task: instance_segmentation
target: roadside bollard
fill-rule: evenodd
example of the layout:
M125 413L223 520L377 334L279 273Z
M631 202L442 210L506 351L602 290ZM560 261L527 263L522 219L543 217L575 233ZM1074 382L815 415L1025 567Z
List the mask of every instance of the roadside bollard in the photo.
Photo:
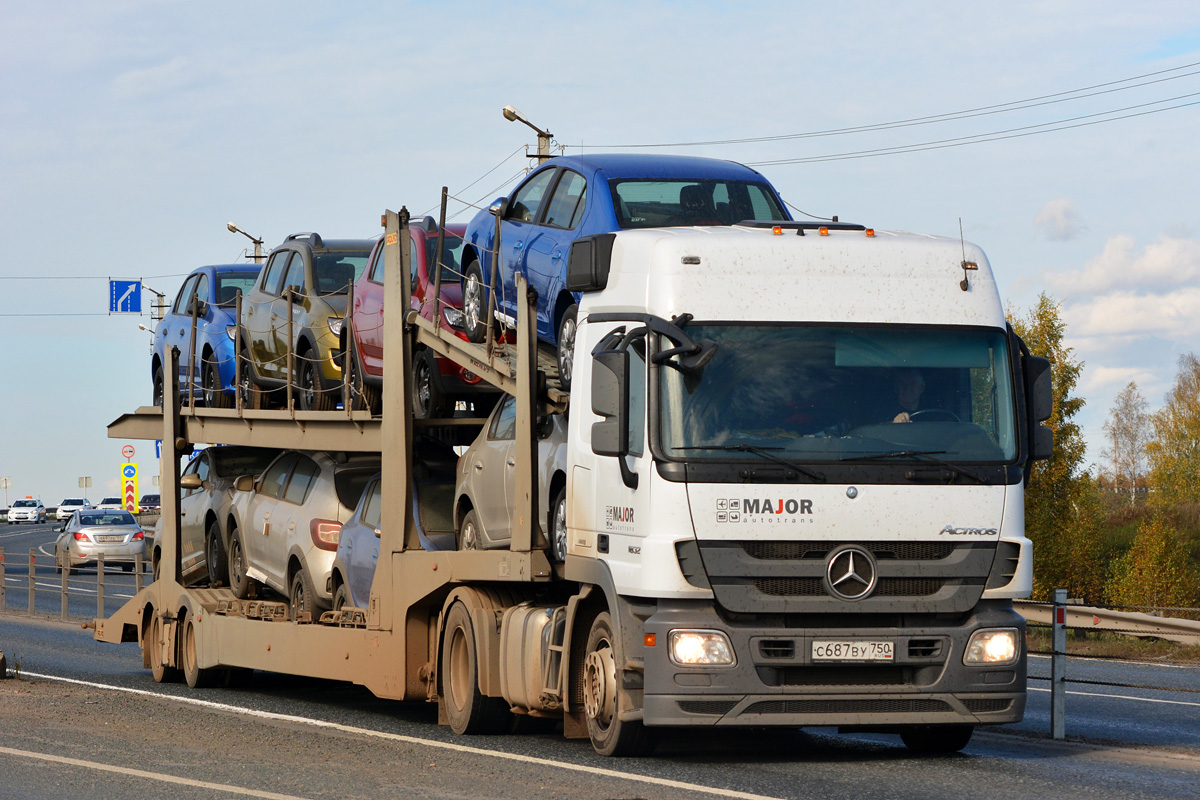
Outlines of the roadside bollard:
M1066 613L1067 591L1063 589L1057 589L1054 593L1052 632L1051 696L1051 732L1053 740L1061 740L1065 738L1065 700L1066 664L1065 660L1066 634Z

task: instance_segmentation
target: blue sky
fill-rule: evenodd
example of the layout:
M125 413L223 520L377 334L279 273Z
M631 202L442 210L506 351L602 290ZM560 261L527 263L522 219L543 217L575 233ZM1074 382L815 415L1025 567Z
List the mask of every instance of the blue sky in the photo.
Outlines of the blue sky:
M518 153L533 133L499 114L512 103L574 153L621 145L714 141L817 132L931 116L1045 96L1200 62L1200 5L1180 2L1012 2L989 4L610 2L606 4L213 2L115 1L7 4L0 44L0 335L8 345L0 354L0 475L13 478L8 500L31 493L51 504L76 493L77 476L93 475L92 500L117 490L122 442L106 439L106 423L150 399L149 338L132 317L106 316L108 278L137 278L172 297L193 266L239 260L247 240L224 229L230 219L273 245L295 230L340 237L373 236L382 208L433 209L443 185L474 203L505 193L527 162ZM1023 311L1045 290L1061 302L1070 345L1085 365L1079 388L1091 462L1101 463L1102 426L1116 392L1133 379L1155 409L1174 379L1176 359L1200 341L1199 106L1144 112L1200 100L1200 66L1157 75L1158 83L1066 102L924 125L781 141L669 148L670 152L728 158L748 163L792 160L987 134L1137 106L1131 118L1031 136L898 155L759 166L791 204L808 212L893 229L957 236L959 227L988 253L1006 301ZM148 485L153 444L134 443Z

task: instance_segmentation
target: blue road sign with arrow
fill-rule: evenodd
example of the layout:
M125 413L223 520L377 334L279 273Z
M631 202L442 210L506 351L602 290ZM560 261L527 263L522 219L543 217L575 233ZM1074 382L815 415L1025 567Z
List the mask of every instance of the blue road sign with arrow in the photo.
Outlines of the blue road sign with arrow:
M110 300L109 313L141 313L141 281L110 280Z

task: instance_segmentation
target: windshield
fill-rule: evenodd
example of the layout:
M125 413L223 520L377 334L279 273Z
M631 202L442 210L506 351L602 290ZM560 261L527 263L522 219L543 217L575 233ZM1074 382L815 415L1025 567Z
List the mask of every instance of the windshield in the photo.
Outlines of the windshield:
M13 503L13 507L17 508L36 507L37 504L36 501L28 500L18 500Z
M79 522L81 526L131 525L137 525L136 521L128 511L109 511L97 512L79 511Z
M448 232L444 236L441 277L442 284L459 282L462 276L461 271L461 260L464 244L464 239ZM426 264L431 265L429 270L430 280L434 280L432 266L436 261L437 241L436 234L426 235L425 241L426 249Z
M277 450L263 449L222 448L218 447L209 450L214 462L214 472L217 477L227 478L249 474L260 475L278 454Z
M220 273L216 274L216 301L222 308L236 308L236 296L239 289L244 296L253 288L259 274L256 270L251 272L240 272Z
M746 220L788 220L787 216L767 184L738 181L671 179L625 180L614 179L610 183L618 223L621 228L641 228L704 225L733 225Z
M766 325L689 325L685 330L694 339L711 339L717 343L716 355L700 370L685 374L667 362L661 372L660 422L662 443L666 457L680 460L757 459L762 455L743 448L771 451L792 461L850 461L883 457L910 458L933 455L946 460L995 463L1012 460L1016 453L1015 422L1006 335L997 330L897 327L810 327Z
M369 250L365 249L360 251L330 251L313 254L312 268L313 276L313 286L319 295L348 293L349 284L352 279L357 283L361 277L370 254Z

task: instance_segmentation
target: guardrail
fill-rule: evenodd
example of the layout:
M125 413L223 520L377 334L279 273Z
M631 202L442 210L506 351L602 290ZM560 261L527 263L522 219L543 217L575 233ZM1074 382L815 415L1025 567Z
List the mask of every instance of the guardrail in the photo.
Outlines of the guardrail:
M1051 736L1055 739L1065 739L1066 683L1085 685L1200 694L1200 689L1194 688L1160 686L1112 681L1073 679L1067 678L1067 631L1100 631L1141 638L1163 639L1189 646L1200 646L1200 622L1188 619L1155 616L1144 611L1200 614L1200 609L1179 607L1137 607L1125 610L1082 605L1068 602L1066 590L1055 590L1053 603L1017 601L1013 605L1026 619L1029 627L1048 627L1051 631L1051 651L1029 650L1031 654L1051 655ZM1124 661L1130 660L1117 656L1074 653L1071 657ZM1048 680L1030 675L1029 680Z
M58 566L54 556L40 556L35 548L29 548L27 562L24 556L19 557L26 565L28 601L26 609L27 616L37 615L36 604L38 595L55 594L60 595L60 615L62 619L70 619L69 602L71 595L82 596L91 595L94 589L96 600L96 617L105 617L106 571L103 556L98 558L95 571L95 583L81 586L77 578L73 588L71 573L64 570L58 574L60 584L56 591L43 587L39 589L37 569L40 561L44 567L48 561L50 569ZM7 612L7 582L10 556L0 547L0 612ZM135 593L141 591L145 584L145 562L139 553L133 563L133 572Z

